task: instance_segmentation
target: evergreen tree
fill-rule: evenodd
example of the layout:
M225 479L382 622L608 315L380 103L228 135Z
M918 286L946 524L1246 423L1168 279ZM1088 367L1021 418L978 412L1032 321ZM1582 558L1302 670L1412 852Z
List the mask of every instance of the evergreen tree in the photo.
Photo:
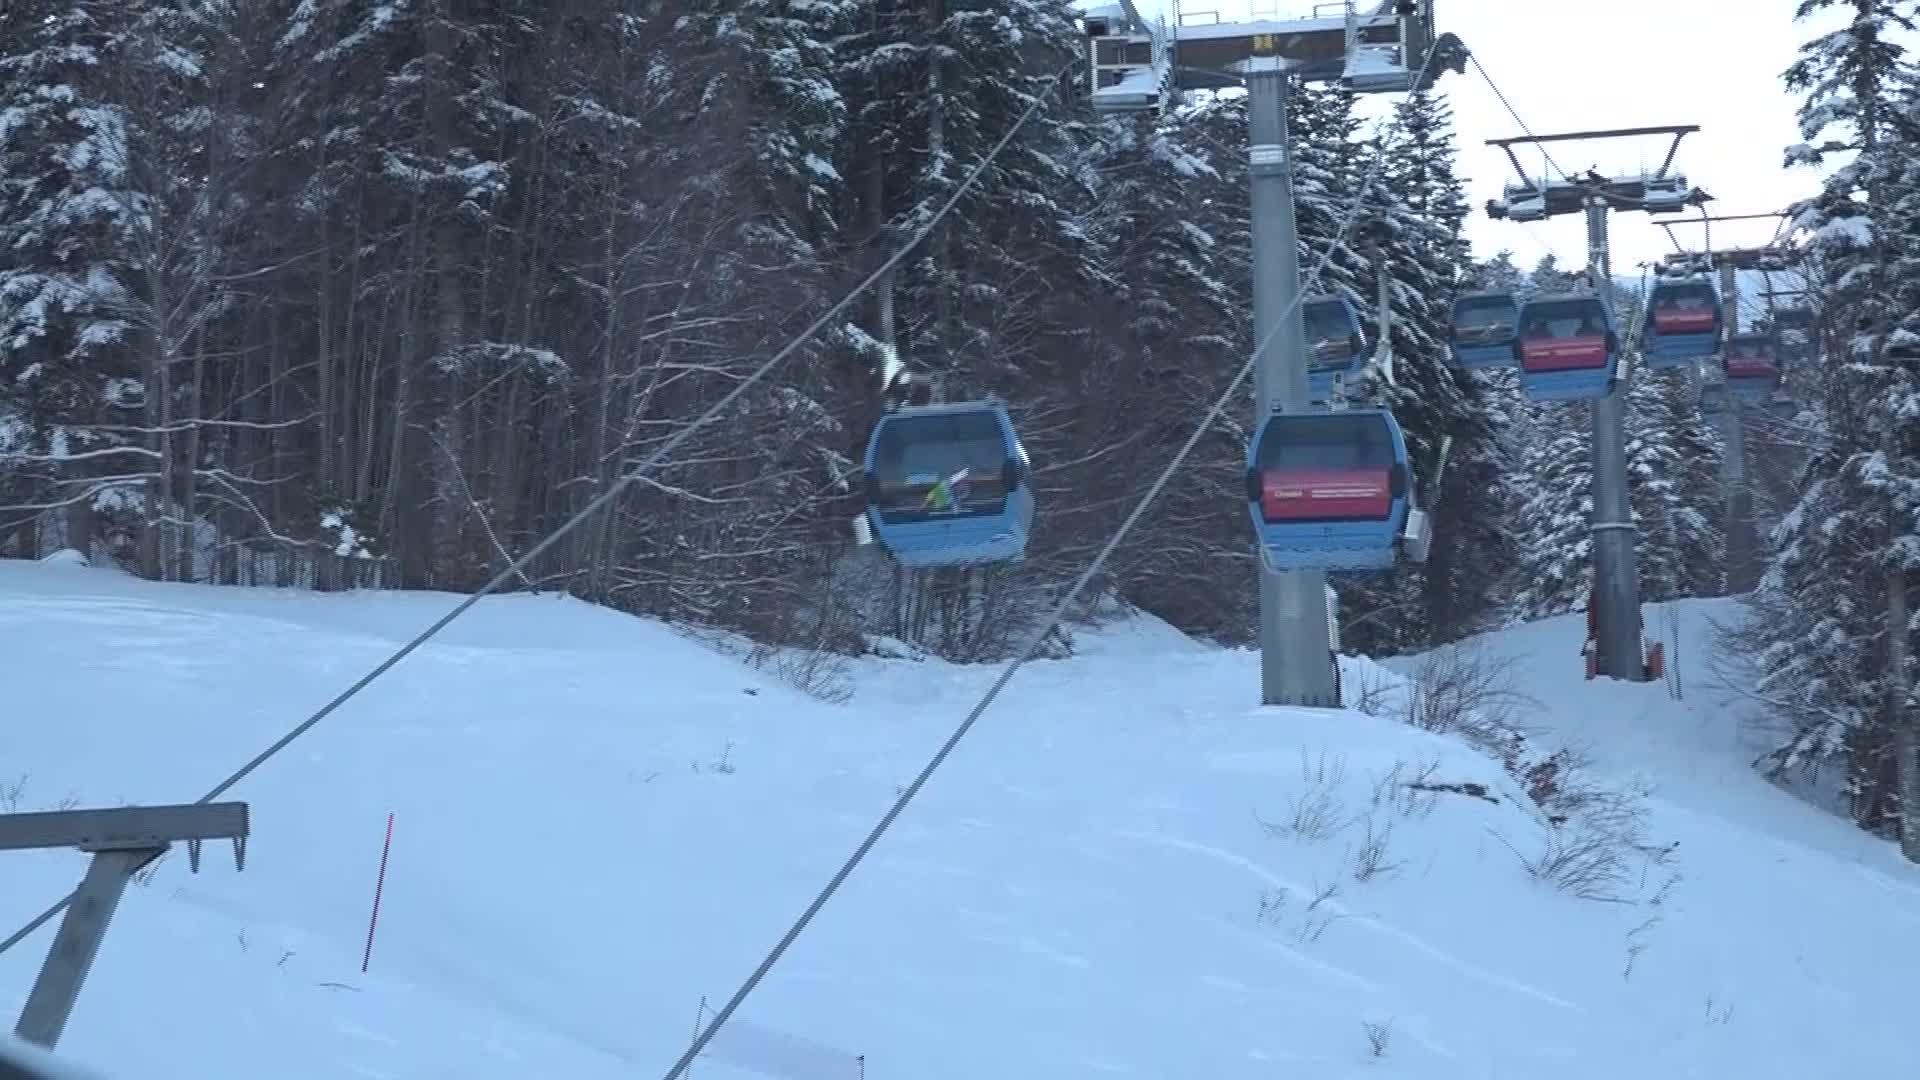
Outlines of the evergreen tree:
M1386 262L1392 276L1393 338L1396 386L1390 401L1408 436L1423 505L1431 515L1435 541L1425 566L1403 565L1384 578L1357 578L1343 584L1348 609L1360 613L1391 609L1398 618L1368 620L1345 644L1356 651L1384 653L1451 640L1477 629L1491 612L1497 581L1491 569L1505 565L1498 503L1490 496L1502 471L1501 414L1490 409L1489 384L1450 367L1449 346L1452 298L1469 262L1462 228L1467 214L1463 185L1455 174L1451 115L1442 98L1423 92L1398 107L1392 131L1372 152L1385 155L1370 202L1392 227ZM1450 441L1440 485L1433 484L1443 448Z
M125 288L108 252L89 238L117 231L126 200L114 196L123 184L115 151L121 118L90 89L87 77L115 26L101 23L98 13L59 3L11 5L0 17L7 53L0 60L0 246L8 255L0 267L0 426L5 432L0 471L15 505L0 521L0 536L16 535L15 551L37 555L43 510L59 506L69 512L51 531L84 552L91 552L90 511L112 499L113 489L90 478L117 470L87 464L121 444L96 426L121 398L113 391L129 373L122 350L132 330L120 313Z
M234 296L218 277L234 271L229 246L243 212L238 157L247 149L248 123L220 82L237 68L214 50L236 30L223 12L104 1L82 7L53 6L24 28L0 68L12 105L0 154L0 238L11 264L0 272L0 373L13 373L7 393L32 432L18 461L54 502L33 506L66 508L64 542L90 553L97 539L148 576L192 577L200 540L192 533L190 511L204 453L196 399L218 323ZM226 496L245 501L248 493L227 482Z
M1769 573L1756 597L1744 645L1756 656L1761 690L1797 731L1775 760L1783 764L1814 754L1845 759L1854 819L1868 829L1900 834L1907 856L1920 861L1920 767L1914 752L1912 575L1920 560L1915 523L1920 504L1920 447L1914 443L1915 361L1904 349L1906 283L1917 277L1903 260L1914 249L1896 185L1919 147L1896 123L1895 103L1912 93L1913 80L1897 36L1914 28L1907 6L1884 0L1802 0L1799 18L1837 7L1852 10L1848 27L1810 39L1784 77L1789 88L1805 95L1799 118L1805 143L1789 149L1788 163L1819 163L1830 151L1853 150L1855 158L1826 177L1819 194L1800 208L1797 223L1810 230L1826 279L1820 301L1841 327L1851 327L1823 387L1824 428L1831 444L1811 461L1801 502L1771 535Z
M1510 619L1533 619L1583 608L1593 581L1590 528L1592 491L1590 409L1581 402L1531 403L1520 397L1507 428L1512 467L1505 495L1514 512L1507 524L1517 556L1511 567L1508 615ZM1582 275L1561 269L1552 255L1544 256L1526 276L1518 292L1522 298L1537 292L1561 292L1578 288Z
M1231 137L1214 99L1165 119L1110 122L1101 143L1096 231L1108 260L1103 273L1120 285L1110 296L1111 309L1091 321L1114 331L1102 335L1109 360L1069 386L1059 408L1073 416L1077 446L1107 444L1116 448L1098 470L1080 470L1082 482L1133 500L1188 436L1191 425L1245 361L1249 329L1245 304L1233 283L1247 268L1219 237L1245 229L1224 207L1244 207L1246 175L1233 167L1234 155L1213 153L1215 140ZM1238 457L1247 431L1244 415L1227 415L1115 556L1112 566L1120 595L1194 633L1233 643L1247 640L1255 619L1248 583L1253 572ZM1125 504L1075 514L1105 530L1118 526ZM1104 534L1087 531L1076 537L1073 558L1090 559ZM1118 487L1104 477L1126 478Z
M1294 206L1303 280L1326 260L1313 284L1313 292L1346 297L1362 313L1376 309L1373 264L1361 243L1361 226L1388 201L1375 178L1374 197L1356 213L1352 202L1361 196L1373 160L1359 140L1360 118L1355 115L1356 96L1340 87L1297 83L1290 89L1288 116Z
M1717 593L1721 581L1724 553L1719 474L1720 442L1694 407L1689 375L1683 371L1653 371L1637 365L1628 393L1626 424L1629 493L1636 526L1636 558L1642 604Z

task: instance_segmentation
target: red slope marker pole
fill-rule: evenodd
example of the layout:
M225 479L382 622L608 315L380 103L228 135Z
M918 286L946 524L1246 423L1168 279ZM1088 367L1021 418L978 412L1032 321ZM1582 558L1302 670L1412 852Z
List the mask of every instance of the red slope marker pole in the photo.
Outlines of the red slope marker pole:
M375 935L389 857L393 832L395 814L390 812L388 818L379 867L367 940L363 957L362 974L368 971Z

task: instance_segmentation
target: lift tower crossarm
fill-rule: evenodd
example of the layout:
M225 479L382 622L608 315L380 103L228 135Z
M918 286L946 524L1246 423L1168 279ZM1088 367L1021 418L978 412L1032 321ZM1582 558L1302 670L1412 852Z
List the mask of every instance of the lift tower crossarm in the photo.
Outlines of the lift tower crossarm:
M1517 144L1537 144L1555 142L1608 139L1663 134L1675 135L1675 145L1683 136L1700 131L1700 125L1673 125L1632 128L1612 129L1559 133L1544 135L1525 135L1485 140L1488 146L1504 147Z
M1506 198L1489 203L1491 217L1530 221L1586 211L1593 198L1602 198L1610 209L1644 210L1649 213L1672 213L1687 205L1702 206L1713 197L1695 187L1683 193L1679 189L1687 183L1684 175L1668 174L1682 137L1699 130L1699 125L1670 125L1506 137L1486 140L1486 145L1500 148L1514 168L1520 183L1507 185ZM1591 139L1608 139L1665 134L1674 138L1657 173L1640 172L1609 177L1593 172L1559 179L1531 177L1514 152L1516 146ZM1513 205L1525 196L1525 209Z
M1757 248L1738 248L1716 249L1702 253L1683 251L1663 257L1663 264L1669 268L1696 262L1703 255L1716 265L1729 266L1739 270L1767 270L1778 271L1798 257L1799 253L1793 249L1769 246Z
M1768 213L1734 214L1724 215L1705 215L1674 218L1656 219L1652 222L1663 229L1678 252L1685 253L1686 249L1673 234L1673 227L1677 225L1698 225L1706 227L1716 223L1755 220L1782 219L1790 216L1787 210ZM1761 248L1728 250L1766 251L1786 250L1771 244ZM1778 228L1776 228L1776 239L1778 239Z
M93 856L82 883L74 895L14 1030L19 1039L51 1051L64 1031L127 884L134 874L181 841L188 846L190 869L197 873L204 840L232 840L237 870L244 865L245 840L250 836L249 808L245 802L118 807L0 815L0 851L61 848L76 848ZM10 1075L0 1067L0 1078Z
M1699 125L1677 125L1561 133L1540 136L1530 135L1487 140L1486 145L1498 147L1505 152L1524 181L1529 178L1513 153L1513 145L1540 144L1567 141L1609 139L1665 134L1672 135L1673 139L1658 170L1654 174L1656 178L1664 178L1671 166L1681 141L1686 135L1700 131Z

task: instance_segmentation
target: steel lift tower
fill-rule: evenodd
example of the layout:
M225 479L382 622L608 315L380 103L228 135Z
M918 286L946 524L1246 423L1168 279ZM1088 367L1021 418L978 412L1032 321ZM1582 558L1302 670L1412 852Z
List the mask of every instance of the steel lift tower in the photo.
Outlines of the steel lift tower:
M1607 216L1611 210L1641 210L1650 213L1674 213L1690 205L1703 205L1711 197L1687 184L1685 176L1671 169L1683 136L1700 130L1694 125L1590 131L1487 140L1507 154L1520 179L1506 187L1504 197L1487 203L1489 217L1524 222L1577 213L1586 216L1589 279L1601 302L1612 310L1612 285ZM1640 612L1635 527L1629 500L1625 448L1623 387L1617 384L1591 404L1593 501L1590 525L1594 555L1596 672L1618 680L1647 681ZM1673 139L1659 168L1653 173L1608 177L1592 172L1559 180L1529 176L1512 149L1516 145L1653 136L1668 135ZM1631 370L1623 367L1622 378L1631 378Z
M1244 85L1248 93L1256 362L1256 424L1275 412L1298 413L1308 409L1307 357L1301 307L1301 279L1286 117L1287 94L1292 80L1336 82L1357 93L1402 93L1431 86L1442 70L1464 71L1467 52L1455 36L1434 34L1433 0L1373 0L1319 5L1336 13L1311 18L1203 25L1147 24L1130 0L1087 15L1084 20L1090 48L1090 96L1097 111L1110 114L1164 110L1185 90ZM1325 571L1274 572L1258 557L1262 704L1339 708L1335 641Z

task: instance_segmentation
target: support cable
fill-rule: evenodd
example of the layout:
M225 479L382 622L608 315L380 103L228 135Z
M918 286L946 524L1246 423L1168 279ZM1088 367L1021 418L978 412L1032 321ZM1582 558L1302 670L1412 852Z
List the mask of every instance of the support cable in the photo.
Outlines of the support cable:
M1469 59L1477 73L1481 76L1500 103L1528 139L1537 139L1535 133L1520 115L1481 64L1476 56L1469 54ZM1554 160L1544 144L1535 142L1535 147L1539 149L1546 164L1569 183L1575 183L1571 175Z

